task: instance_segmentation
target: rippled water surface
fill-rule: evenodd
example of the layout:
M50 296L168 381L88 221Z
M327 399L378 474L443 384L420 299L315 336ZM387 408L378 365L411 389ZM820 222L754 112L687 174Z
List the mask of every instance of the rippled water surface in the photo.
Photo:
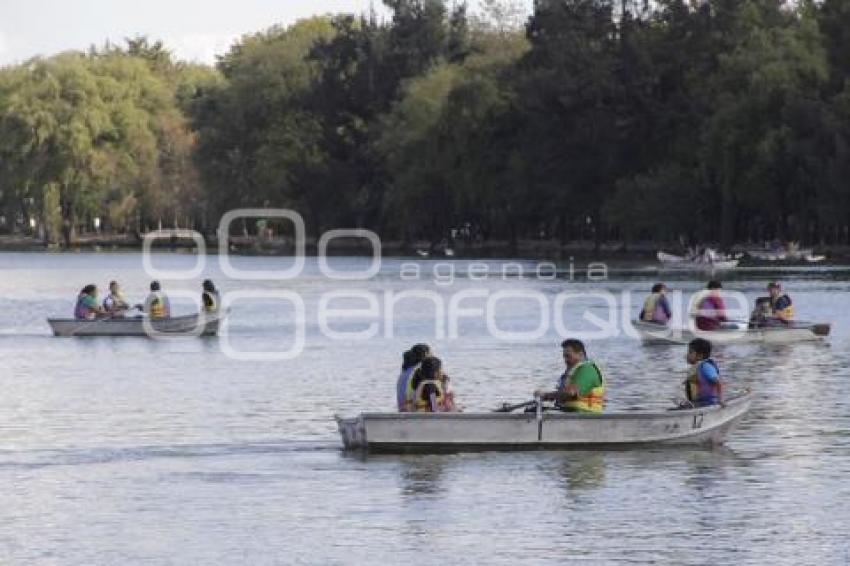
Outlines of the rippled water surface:
M833 335L824 343L776 347L724 346L716 355L731 388L752 387L758 395L751 413L720 450L679 449L596 452L548 452L366 457L342 453L332 416L392 408L400 353L414 341L432 342L453 378L457 399L469 410L488 410L505 401L524 400L534 388L552 383L561 370L557 318L568 328L586 328L581 311L607 317L606 301L587 297L557 308L558 292L612 291L615 319L633 316L644 291L660 276L651 272L613 272L607 282L594 283L565 265L558 278L497 277L505 263L488 261L491 278L468 277L469 262L447 263L457 270L452 281L449 267L418 261L419 275L401 260L385 260L378 275L367 281L339 283L322 276L314 259L293 280L253 282L226 278L212 255L198 279L164 282L175 297L175 310L193 310L178 294L196 295L201 277L213 277L225 293L242 292L232 304L227 346L236 353L282 353L296 346L303 327L304 352L292 360L238 360L222 351L223 338L157 341L131 338L64 339L51 337L45 317L69 315L76 291L88 282L122 281L131 300L142 300L148 279L138 254L0 254L0 538L0 564L202 564L351 563L418 564L540 563L554 561L773 564L846 564L850 559L850 393L850 286L847 272L824 269L785 272L743 271L726 280L726 287L755 298L770 277L780 276L796 302L798 318L833 321ZM683 347L645 347L627 336L590 341L590 352L609 372L609 410L666 406L678 392L685 368ZM327 338L317 311L324 296L341 289L373 293L378 315L329 322L336 332L364 331L374 324L378 335L368 340ZM507 295L490 304L499 330L532 332L546 316L553 327L533 341L494 339L486 324L487 300L502 292L541 292L547 306ZM460 316L456 339L436 339L435 300L448 304L463 291L462 307L485 312ZM251 271L286 268L286 259L236 258L234 266ZM160 255L153 261L159 269L190 270L196 258L189 255ZM383 320L389 298L406 290L422 295L398 300L390 324ZM366 269L369 260L336 258L330 264L340 270ZM680 276L670 285L689 294L705 282ZM303 317L285 299L302 298Z

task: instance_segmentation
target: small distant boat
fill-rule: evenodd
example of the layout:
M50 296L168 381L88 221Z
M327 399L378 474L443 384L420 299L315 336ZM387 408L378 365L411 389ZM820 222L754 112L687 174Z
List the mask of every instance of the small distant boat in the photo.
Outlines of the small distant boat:
M752 250L747 250L746 254L753 259L760 261L778 262L789 261L804 261L810 263L817 263L825 260L827 256L821 255L815 255L812 249L804 249L800 248L798 243L794 242L790 242L787 246L775 246L771 248Z
M719 445L750 408L753 395L748 391L738 396L727 399L723 405L691 409L629 411L595 414L583 414L539 410L528 413L365 413L353 418L337 418L338 429L345 449L388 453L493 450L514 450L612 448L632 448L650 445Z
M165 336L213 336L217 335L220 323L225 314L219 313L208 314L202 313L161 319L150 319L142 316L132 317L117 317L88 320L53 318L46 319L55 336L69 337L82 336L148 336L152 337Z
M686 256L682 256L668 253L660 250L657 254L657 258L664 269L696 271L709 271L730 270L736 268L740 260L739 258L735 258L721 254L712 249L708 248L702 254L692 253Z
M420 257L426 258L430 256L430 252L426 250L421 249L417 249L416 252Z
M694 331L687 328L674 328L658 324L641 321L633 321L633 326L644 343L651 344L680 344L685 345L695 338L699 337L707 339L716 344L736 344L751 343L784 344L822 340L829 335L831 328L830 323L812 323L800 322L792 325L780 327L744 328L731 328L712 331Z

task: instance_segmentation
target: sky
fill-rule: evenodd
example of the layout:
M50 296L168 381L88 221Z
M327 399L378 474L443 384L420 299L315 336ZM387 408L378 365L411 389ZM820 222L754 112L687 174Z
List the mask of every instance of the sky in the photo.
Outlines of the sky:
M153 40L161 39L177 58L190 61L213 63L216 55L225 52L234 41L244 34L263 30L275 24L290 24L298 19L320 14L349 12L360 13L369 10L370 0L125 0L0 0L0 66L17 63L36 55L48 56L68 49L84 50L93 44L102 45L107 39L120 44L125 37L146 35ZM381 0L373 0L380 13L385 13ZM532 0L522 0L529 6Z

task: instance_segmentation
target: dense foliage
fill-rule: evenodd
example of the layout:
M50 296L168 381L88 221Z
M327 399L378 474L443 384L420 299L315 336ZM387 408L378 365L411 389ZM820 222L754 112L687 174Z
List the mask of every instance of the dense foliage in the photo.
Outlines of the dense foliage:
M521 17L510 0L485 0L479 15L439 0L385 0L391 17L342 15L308 20L244 37L212 68L175 62L161 44L139 39L85 53L68 53L0 70L0 201L7 230L34 217L46 238L71 240L97 216L108 231L139 231L165 224L213 230L221 213L235 207L291 207L304 214L312 234L335 227L368 227L391 239L439 241L451 234L478 240L519 238L720 241L725 244L777 238L829 243L850 242L850 4L842 0L784 2L780 0L538 0L531 18Z

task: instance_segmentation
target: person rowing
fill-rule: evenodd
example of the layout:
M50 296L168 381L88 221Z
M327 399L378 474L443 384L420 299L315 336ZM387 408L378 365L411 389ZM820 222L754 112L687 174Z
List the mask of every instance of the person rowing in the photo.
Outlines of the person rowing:
M117 281L111 281L109 284L109 293L103 301L103 307L106 313L107 313L113 317L119 317L123 316L125 312L131 309L130 305L125 299Z
M415 390L412 384L414 373L420 368L422 361L431 356L432 354L430 347L426 344L417 344L405 352L404 351L401 369L397 382L396 388L397 406L399 412L411 412L414 410Z
M74 310L74 318L78 320L93 320L107 313L99 303L97 297L98 292L95 284L88 284L82 289L78 295Z
M727 320L725 304L721 295L722 285L720 281L713 280L708 283L707 287L707 291L700 300L697 307L696 322L697 329L704 331L713 331L721 329Z
M664 325L668 324L672 314L669 302L666 296L666 285L663 283L657 283L651 288L651 293L646 299L639 317L641 321Z
M170 302L167 296L162 292L160 283L154 280L150 285L151 292L146 299L144 305L144 312L152 319L170 318Z
M756 306L751 317L751 325L755 327L778 327L787 326L792 323L794 315L794 309L792 301L790 297L782 291L781 285L777 282L770 282L767 287L768 296L756 299Z
M606 387L602 369L593 361L588 359L584 344L576 339L566 339L561 344L566 370L558 380L557 389L553 391L536 391L534 396L544 401L554 401L555 407L563 411L586 413L602 413L604 406L604 398Z

